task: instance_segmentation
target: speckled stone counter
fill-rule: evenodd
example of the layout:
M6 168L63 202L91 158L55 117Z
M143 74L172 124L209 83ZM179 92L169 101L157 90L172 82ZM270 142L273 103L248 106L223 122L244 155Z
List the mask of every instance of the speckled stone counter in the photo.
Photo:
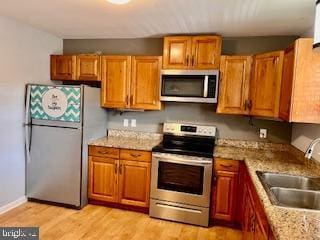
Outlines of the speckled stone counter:
M298 210L290 208L285 208L272 205L267 194L257 176L255 171L266 171L284 173L307 176L320 176L320 170L319 165L314 162L309 163L303 159L303 154L298 150L289 145L282 144L278 145L266 143L254 146L246 144L228 144L227 142L221 141L215 149L214 156L228 159L243 160L247 167L257 192L265 209L268 220L276 239L281 240L289 240L316 239L320 239L320 214L305 210ZM235 146L242 146L240 147L233 147Z
M108 136L94 140L90 141L88 145L99 146L118 148L136 150L151 151L152 148L160 143L162 139L162 134L128 131L110 130L108 132Z

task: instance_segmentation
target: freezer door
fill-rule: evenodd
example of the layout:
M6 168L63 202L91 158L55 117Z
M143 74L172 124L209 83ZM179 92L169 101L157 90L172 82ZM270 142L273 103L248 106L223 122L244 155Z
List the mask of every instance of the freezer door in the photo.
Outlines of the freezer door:
M27 163L27 180L26 193L28 198L32 198L40 200L72 205L78 207L80 206L81 176L81 163L82 133L80 129L63 128L43 126L38 126L32 125L31 129L32 135L30 139L31 146L30 149L30 157Z
M79 128L81 125L81 86L57 86L35 85L30 85L30 114L33 124L40 125L60 126L73 127Z

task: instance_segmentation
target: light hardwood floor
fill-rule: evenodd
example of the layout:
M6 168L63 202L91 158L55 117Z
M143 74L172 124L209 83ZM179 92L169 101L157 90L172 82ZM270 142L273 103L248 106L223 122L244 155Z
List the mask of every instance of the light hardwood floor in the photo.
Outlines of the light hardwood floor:
M149 215L133 212L99 206L89 205L80 211L47 205L28 202L4 214L0 215L0 226L40 226L40 240L65 240L86 239L97 240L101 239L112 240L204 240L242 240L242 232L228 228L218 227L204 228L172 222L149 218Z

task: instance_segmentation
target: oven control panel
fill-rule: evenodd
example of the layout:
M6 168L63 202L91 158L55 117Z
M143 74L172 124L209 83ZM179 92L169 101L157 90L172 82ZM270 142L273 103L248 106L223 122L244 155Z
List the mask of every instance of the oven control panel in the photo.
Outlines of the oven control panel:
M165 133L178 134L193 135L204 136L208 136L215 137L216 135L216 127L211 125L201 125L193 124L173 123L164 123L163 132Z

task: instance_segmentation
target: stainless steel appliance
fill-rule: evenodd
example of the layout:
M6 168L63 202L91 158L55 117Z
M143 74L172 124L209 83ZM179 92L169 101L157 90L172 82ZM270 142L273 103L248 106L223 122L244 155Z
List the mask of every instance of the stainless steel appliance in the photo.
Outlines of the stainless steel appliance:
M219 70L162 70L161 75L161 101L188 102L211 103L217 103L218 90L219 74Z
M163 142L152 149L152 154L151 191L150 198L150 209L149 213L151 217L166 219L198 225L204 226L208 226L209 222L209 211L212 173L213 165L213 154L216 132L216 127L212 126L174 123L164 123L164 133Z
M26 154L26 195L29 200L51 203L76 208L80 208L87 204L87 171L88 161L87 144L90 139L104 136L106 134L107 114L106 110L100 107L100 89L86 86L60 86L38 85L30 84L26 88L25 138Z

